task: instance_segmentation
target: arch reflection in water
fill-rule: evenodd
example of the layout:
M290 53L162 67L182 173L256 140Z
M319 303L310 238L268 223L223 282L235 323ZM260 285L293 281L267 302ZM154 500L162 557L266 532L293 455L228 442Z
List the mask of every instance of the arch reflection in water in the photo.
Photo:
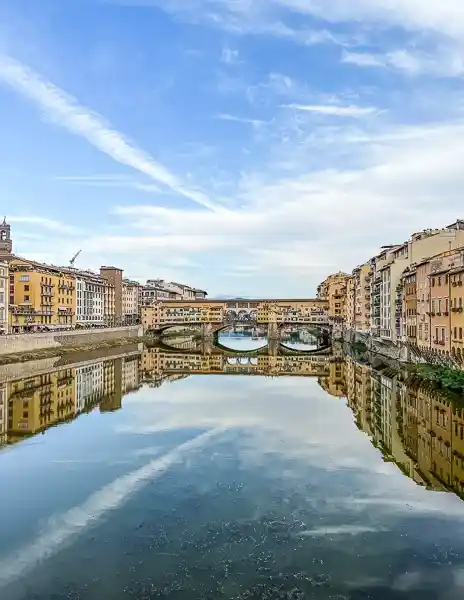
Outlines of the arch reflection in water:
M268 345L268 339L263 329L257 327L235 326L236 327L227 328L220 331L217 337L218 344L224 348L239 352L241 351L246 352L262 349Z
M281 343L284 347L294 351L299 351L304 352L316 350L318 348L322 345L322 341L320 337L320 332L309 329L305 327L284 327L281 331L281 335L280 339Z

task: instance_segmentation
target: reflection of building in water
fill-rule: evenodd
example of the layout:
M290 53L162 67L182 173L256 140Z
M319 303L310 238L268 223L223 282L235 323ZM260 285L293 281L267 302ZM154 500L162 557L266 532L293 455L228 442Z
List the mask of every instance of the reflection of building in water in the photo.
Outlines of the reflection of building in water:
M8 442L12 443L27 436L35 434L55 424L67 421L75 417L75 390L73 369L68 369L46 374L7 384L9 388L8 407Z
M93 410L98 405L102 412L118 410L122 406L123 388L123 358L85 364L79 367L64 369L0 385L0 443L14 443L27 437L44 431L51 426L71 420L78 416L81 412ZM134 359L137 367L137 375L135 375L135 366L126 364L126 385L130 387L138 378L138 354ZM128 356L127 362L133 362Z
M100 403L100 412L113 412L120 409L122 407L123 385L123 367L124 359L120 358L110 361L106 361L103 365L103 391Z
M123 394L128 393L128 392L139 388L139 356L132 356L134 357L122 358L122 390Z
M345 385L348 403L354 414L358 428L364 431L372 436L372 426L371 422L372 418L371 383L371 368L369 365L356 363L354 360L348 357L345 363L345 373L346 385Z
M355 416L357 425L370 436L374 445L380 449L386 459L395 462L402 472L413 479L417 483L435 490L452 490L464 497L464 409L454 409L450 401L436 390L427 390L414 385L408 386L400 380L398 374L389 369L376 370L347 358L345 372L347 401ZM331 389L329 380L324 386L328 391Z
M8 403L7 388L7 384L0 384L0 444L7 444L8 417Z
M319 383L324 390L332 396L338 397L342 397L346 396L345 367L345 361L327 361L327 368L328 372L325 377L320 379ZM327 360L330 357L326 357Z
M104 375L103 362L98 362L76 368L76 378L75 382L76 388L76 413L82 412L88 404L92 404L98 400L103 395L104 383Z

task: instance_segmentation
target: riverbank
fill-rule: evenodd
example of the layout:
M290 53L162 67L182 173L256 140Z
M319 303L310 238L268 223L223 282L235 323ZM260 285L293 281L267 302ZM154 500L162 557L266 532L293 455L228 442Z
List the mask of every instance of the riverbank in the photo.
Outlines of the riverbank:
M83 348L87 346L94 347L108 343L121 343L125 340L137 340L143 338L143 328L139 326L129 326L125 327L84 330L63 331L29 334L8 335L0 336L0 364L5 364L4 360L13 355L34 355L45 350L55 351L58 349L64 352L70 349Z
M110 360L125 356L131 356L140 355L143 350L143 343L131 340L118 340L118 342L95 345L82 346L78 348L63 348L58 351L54 349L43 350L28 354L10 355L6 357L0 357L0 385L6 382L18 379L25 379L53 371L67 369L93 362Z

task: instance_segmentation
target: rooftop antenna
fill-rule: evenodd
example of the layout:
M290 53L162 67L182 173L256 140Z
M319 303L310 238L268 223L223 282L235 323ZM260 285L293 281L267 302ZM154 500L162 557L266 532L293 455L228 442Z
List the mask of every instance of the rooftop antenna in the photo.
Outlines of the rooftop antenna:
M70 265L73 269L75 261L82 251L83 250L79 250L72 258L70 261Z

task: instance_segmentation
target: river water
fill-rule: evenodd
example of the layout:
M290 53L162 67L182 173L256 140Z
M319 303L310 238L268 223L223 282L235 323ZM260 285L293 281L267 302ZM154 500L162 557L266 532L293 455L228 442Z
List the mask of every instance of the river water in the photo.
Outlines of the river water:
M464 413L449 399L401 380L391 369L360 364L339 352L320 356L303 352L313 346L297 341L295 353L282 348L270 357L260 339L221 340L235 347L235 353L198 350L190 340L179 341L178 349L127 347L121 356L100 357L80 355L78 363L24 364L20 376L10 368L0 372L4 382L0 387L0 594L2 600L112 600L289 599L457 600L464 598L464 504L459 495L464 489Z

